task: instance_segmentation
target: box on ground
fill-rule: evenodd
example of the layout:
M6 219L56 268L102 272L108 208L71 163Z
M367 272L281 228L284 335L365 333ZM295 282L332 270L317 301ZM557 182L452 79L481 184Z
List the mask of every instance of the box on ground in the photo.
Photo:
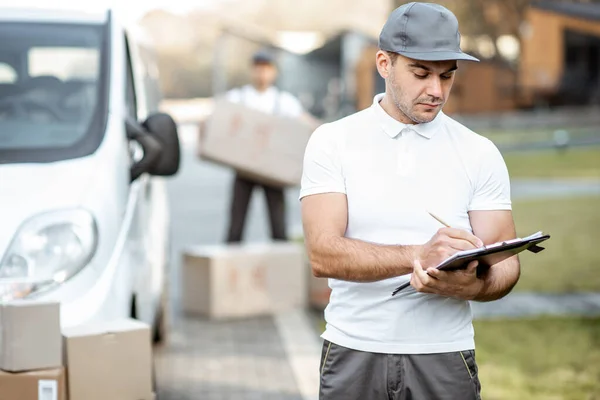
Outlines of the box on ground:
M0 400L66 400L65 369L62 367L59 368L15 373L0 371Z
M214 318L230 318L263 315L306 306L306 269L303 252L300 245L293 243L280 243L223 245L191 247L184 252L182 274L182 305L185 312L193 314L200 314Z
M152 350L150 330L148 325L138 321L127 319L63 329L65 356L65 364L67 367L68 400L151 400L153 395L152 384Z
M308 284L308 304L313 310L324 311L329 303L331 293L331 289L329 286L329 279L314 276L308 255L305 254L306 272L308 276L307 280Z
M19 300L0 304L0 370L15 372L55 368L62 366L62 341L60 323L60 304L55 302L44 302L25 300Z
M286 117L268 114L221 99L216 101L213 114L208 118L199 143L199 158L231 167L240 173L263 183L278 186L296 186L300 184L305 149L313 130L311 126L301 121Z
M329 303L331 293L331 289L328 283L328 278L322 278L316 277L310 272L309 281L309 304L313 309L321 311L325 310L325 309Z

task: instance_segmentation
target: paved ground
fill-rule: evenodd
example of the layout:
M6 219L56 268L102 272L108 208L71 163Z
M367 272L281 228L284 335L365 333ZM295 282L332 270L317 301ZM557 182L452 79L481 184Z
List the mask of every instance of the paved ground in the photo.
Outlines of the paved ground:
M312 316L300 311L278 316L227 322L211 322L203 319L186 317L179 313L179 260L181 249L189 245L221 243L224 236L232 175L228 169L200 162L194 157L195 127L187 124L180 129L183 145L182 169L178 176L169 181L173 231L173 266L170 277L171 289L172 333L167 343L156 351L156 365L159 400L242 400L259 399L298 400L315 399L318 386L319 339ZM577 312L588 315L600 313L600 295L551 297L524 294L510 296L502 301L488 304L474 304L474 315L478 318L500 316L520 316L538 314ZM546 183L541 181L514 181L513 186L513 197L561 196L573 193L599 193L600 185L596 182L569 183L565 182ZM266 210L262 193L256 192L251 206L246 234L249 242L268 240ZM287 191L288 216L291 234L300 234L300 216L296 190Z
M205 399L210 400L225 399L258 400L267 399L280 400L303 400L300 396L292 368L287 361L287 354L273 318L267 317L248 320L216 323L203 320L187 319L177 321L173 335L167 347L158 351L156 368L159 382L159 400Z
M584 293L562 294L555 295L551 294L527 293L520 293L516 292L498 301L487 303L472 303L473 318L480 319L503 318L515 318L545 315L562 316L567 315L596 316L600 316L600 293Z
M285 315L227 322L213 322L205 319L188 317L180 314L179 263L182 248L195 244L220 244L225 233L229 189L233 176L228 169L200 162L194 156L194 126L182 126L180 132L183 142L182 167L180 173L168 182L171 208L173 247L170 282L172 325L171 334L166 344L155 352L159 400L248 400L255 399L300 400L313 398L317 387L319 354L318 335L308 317L301 311ZM249 242L266 241L269 236L263 194L256 191L251 205L246 233ZM289 221L299 221L299 208L293 206L297 201L298 190L291 190L287 193L289 206L288 215Z

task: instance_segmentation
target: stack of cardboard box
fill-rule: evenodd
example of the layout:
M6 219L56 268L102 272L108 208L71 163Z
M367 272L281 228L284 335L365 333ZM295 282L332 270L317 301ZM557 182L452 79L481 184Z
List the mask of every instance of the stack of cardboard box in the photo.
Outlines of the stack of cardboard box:
M66 400L66 378L62 358L62 342L60 324L59 304L53 303L43 303L16 302L0 305L0 400L47 400Z
M307 299L306 266L301 245L295 243L275 242L276 243L203 246L190 247L184 251L182 266L182 307L187 314L197 314L217 319L247 317L272 314L306 306Z
M152 356L150 328L145 324L131 319L79 326L61 331L59 303L27 301L0 304L0 400L152 400L154 396L152 389Z

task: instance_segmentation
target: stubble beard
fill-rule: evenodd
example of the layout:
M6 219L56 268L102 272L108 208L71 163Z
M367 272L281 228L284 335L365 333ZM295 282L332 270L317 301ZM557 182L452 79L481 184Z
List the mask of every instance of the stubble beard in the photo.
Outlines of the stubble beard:
M441 109L441 107L435 114L431 114L424 117L421 117L415 114L412 109L413 104L408 101L402 101L402 89L395 84L393 71L390 75L389 79L391 90L392 100L398 111L408 118L408 119L417 124L430 122L435 119Z

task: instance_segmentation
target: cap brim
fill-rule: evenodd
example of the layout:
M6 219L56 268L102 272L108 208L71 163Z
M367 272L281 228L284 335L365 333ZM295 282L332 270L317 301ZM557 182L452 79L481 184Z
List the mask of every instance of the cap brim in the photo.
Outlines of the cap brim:
M274 60L273 60L269 58L254 58L253 61L253 63L258 64L274 64Z
M397 52L406 57L417 60L426 61L438 61L461 60L479 62L480 60L472 56L462 52L427 52L423 53L417 52Z

